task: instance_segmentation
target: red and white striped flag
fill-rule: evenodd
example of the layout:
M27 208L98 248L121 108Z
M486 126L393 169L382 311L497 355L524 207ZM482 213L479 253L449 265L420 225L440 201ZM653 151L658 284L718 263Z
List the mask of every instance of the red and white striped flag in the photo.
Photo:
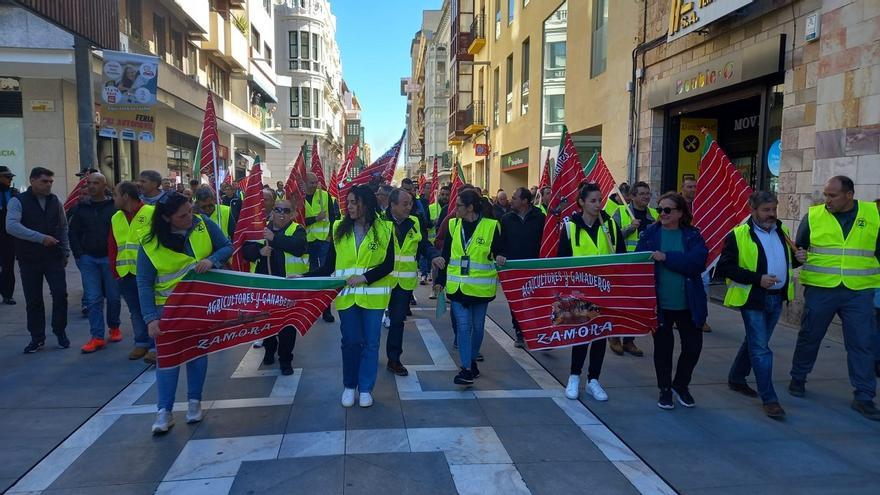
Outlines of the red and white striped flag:
M311 172L315 174L318 180L318 182L322 190L327 190L327 185L324 174L323 167L318 151L318 146L317 137L314 137L313 141L311 163Z
M294 204L295 208L293 220L297 223L305 228L305 174L304 158L301 150L290 172L284 188L285 196L289 198Z
M433 168L431 186L429 196L429 204L433 204L436 200L437 192L439 189L439 176L437 158L435 155L433 163Z
M381 182L390 182L393 175L403 138L403 137L397 142L379 158L367 167L360 171L356 177L344 183L340 191L340 195L347 198L348 191L356 185L365 185L377 180ZM344 203L343 198L340 198L340 206L342 209Z
M545 160L544 168L542 174L539 184L539 191L545 187L551 186L551 180L549 166L550 168L550 148L547 151L547 156Z
M245 179L244 198L233 236L233 253L229 263L233 270L245 272L249 271L249 263L242 257L241 250L245 242L263 240L263 230L266 226L266 214L264 207L262 189L262 175L259 156L257 156L250 173Z
M218 141L216 115L212 97L209 91L206 105L202 130L193 163L194 167L192 179L200 180L201 175L209 176L209 183L214 190L219 190L219 185L222 181L216 160Z
M540 250L540 257L545 258L556 256L560 239L560 229L562 228L564 219L578 210L577 196L579 188L585 179L584 170L567 128L563 127L563 134L556 163L555 178L551 187L551 197L547 211Z
M747 220L751 213L748 200L753 191L742 175L733 165L712 137L707 135L708 146L701 159L696 193L693 203L693 225L699 228L708 248L707 267L712 266L720 256L723 246L724 239L733 228Z
M82 196L83 188L85 188L87 184L88 174L85 174L79 181L76 185L71 191L63 205L64 210L67 215L73 207L77 204Z
M337 199L338 193L338 183L337 170L334 165L332 172L331 170L330 180L327 191L329 195L330 195L332 199Z
M590 160L584 168L587 183L594 183L599 186L602 196L602 202L603 208L611 194L616 187L615 181L601 155L597 153L593 155Z
M426 185L427 179L426 181L426 177L423 172L419 177L417 182L418 186L418 193L420 197L425 195L424 194L424 190Z
M340 169L334 184L330 186L333 190L331 193L337 199L341 213L346 211L347 190L345 187L348 180L348 176L351 169L356 160L359 146L359 139L356 139L349 151L347 156Z

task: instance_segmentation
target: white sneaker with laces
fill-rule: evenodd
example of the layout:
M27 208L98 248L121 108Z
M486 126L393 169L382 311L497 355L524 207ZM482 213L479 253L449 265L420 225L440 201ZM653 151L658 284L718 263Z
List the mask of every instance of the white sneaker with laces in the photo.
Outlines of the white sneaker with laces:
M587 391L598 401L608 401L608 396L597 379L592 379L588 381Z
M173 416L171 412L164 409L160 409L157 414L156 420L152 426L152 434L167 433L174 424L174 420Z
M579 389L580 379L578 375L570 375L565 391L565 395L568 399L575 400L578 398L579 393Z
M355 400L355 389L351 388L345 388L342 395L342 400L341 400L343 407L353 407Z
M202 421L204 415L203 411L201 407L201 401L192 399L188 401L188 410L186 416L186 422L189 424L196 423Z
M372 406L373 400L371 393L367 392L365 393L363 392L359 394L359 403L360 407L364 408Z

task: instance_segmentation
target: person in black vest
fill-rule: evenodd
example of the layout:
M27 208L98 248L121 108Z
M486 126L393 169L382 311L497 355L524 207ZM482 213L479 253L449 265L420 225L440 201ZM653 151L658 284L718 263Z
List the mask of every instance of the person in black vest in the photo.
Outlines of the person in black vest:
M67 294L65 270L70 253L67 221L62 204L51 191L55 173L43 167L35 167L29 175L30 188L9 201L6 222L6 231L16 238L15 245L26 303L27 325L32 341L24 348L24 353L33 353L45 344L45 310L43 300L43 277L48 282L52 298L52 329L56 336L59 348L69 348L70 342L65 332L67 323Z
M12 187L12 180L15 175L7 166L0 166L0 294L3 304L12 305L16 304L13 295L15 285L14 266L15 252L14 248L15 244L13 237L6 232L5 223L7 206L12 198L18 195L19 191Z

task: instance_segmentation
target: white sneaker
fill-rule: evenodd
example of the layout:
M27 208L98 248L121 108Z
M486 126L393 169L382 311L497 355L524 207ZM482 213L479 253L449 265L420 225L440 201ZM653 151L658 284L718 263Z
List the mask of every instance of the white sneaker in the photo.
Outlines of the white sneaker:
M204 415L203 411L201 407L201 402L198 400L188 400L188 410L186 416L186 422L189 424L200 422L203 419Z
M383 316L382 322L384 327L386 328L390 328L390 319L386 311Z
M342 400L341 400L343 407L353 407L355 400L355 389L345 388L342 395Z
M578 375L570 375L565 391L565 395L568 399L575 400L578 398L579 393L579 389L580 379Z
M255 348L262 348L263 346L263 340L256 340L258 341L254 341L252 345L254 349Z
M364 393L363 392L359 394L359 403L360 407L364 408L372 406L373 400L371 393L368 392Z
M167 433L174 424L174 420L173 416L171 412L164 409L160 409L157 414L156 420L152 426L152 434Z
M598 401L608 401L608 396L600 384L597 379L590 379L587 386L587 391Z

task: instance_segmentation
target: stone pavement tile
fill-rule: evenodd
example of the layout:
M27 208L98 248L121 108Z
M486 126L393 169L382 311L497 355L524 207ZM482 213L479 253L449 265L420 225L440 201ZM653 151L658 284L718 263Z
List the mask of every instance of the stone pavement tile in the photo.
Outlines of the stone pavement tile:
M679 492L697 488L712 488L736 485L756 477L755 468L751 463L743 462L743 455L735 455L719 448L716 442L682 442L668 441L662 444L644 445L634 448L641 458ZM630 439L625 434L623 439Z
M328 494L343 494L345 461L342 456L327 456L325 457L312 457L243 462L240 468L230 491L230 495L244 495L280 493Z
M544 424L563 424L568 425L573 424L571 420L551 398L531 398L529 399L479 399L479 404L492 426L506 426Z
M416 452L443 452L449 465L464 464L508 464L512 461L494 429L490 427L456 427L444 428L411 428L407 430L411 451Z
M836 477L819 477L805 478L798 482L792 483L770 483L750 485L743 485L684 490L680 492L687 495L740 495L744 493L751 495L777 495L783 493L796 493L800 495L876 495L877 487L880 482L880 477L876 476L838 476ZM755 476L751 476L746 481L761 482Z
M234 369L224 375L206 378L203 391L203 400L215 400L248 398L269 397L275 382L275 376L229 379ZM186 371L182 370L179 377L175 398L175 402L187 402L187 380ZM135 404L155 404L157 400L157 387L154 385L142 396L137 400Z
M876 423L866 419L856 412L850 409L849 402L840 404L840 408L831 407L826 403L819 403L808 397L804 398L784 397L780 396L787 413L785 423L794 430L807 435L822 434L857 434L861 435L879 432Z
M345 453L346 434L346 430L334 430L332 431L323 431L296 433L285 434L283 438L278 457L285 458L306 457L336 455L341 455Z
M627 444L634 446L662 445L672 443L700 442L712 438L709 432L693 422L696 411L689 410L679 407L671 411L660 410L655 404L653 410L638 413L634 412L623 414L600 414L600 418L604 420L609 428L621 437ZM638 453L641 449L633 447Z
M556 424L550 425L539 424L526 427L518 425L514 426L498 426L494 427L497 434L514 463L527 462L560 461L593 461L606 460L605 456L583 433L578 427L572 424Z
M345 461L345 491L346 495L367 494L375 494L380 486L384 493L402 493L410 495L424 494L429 495L456 494L457 492L445 456L441 453L388 453L379 454L347 455Z
M521 369L488 370L484 372L480 365L481 376L476 379L472 388L476 390L502 390L535 389L540 388L528 374ZM418 374L423 391L443 391L452 390L457 391L466 388L452 382L458 371L423 371Z
M490 426L490 422L477 400L414 400L412 401L402 401L401 406L405 423L408 428L443 427L463 427Z
M459 495L532 495L514 464L461 464L449 466Z
M243 461L253 461L277 459L282 441L284 436L279 434L241 437L233 437L193 440L188 442L164 477L164 481L175 481L230 477L235 476Z
M373 406L366 408L362 408L356 403L353 407L346 409L346 430L357 429L398 428L405 427L400 401L394 401L388 400L378 401L374 400ZM342 408L341 403L335 407Z
M747 463L753 465L756 473L769 482L797 482L808 476L832 476L836 475L851 476L870 474L857 466L848 462L824 448L807 440L776 440L761 442L738 442L727 445L726 450L732 455L743 458Z
M520 462L515 465L533 495L578 495L586 493L593 494L637 494L638 492L612 463L599 461L557 461L553 462Z
M374 401L398 401L399 399L395 375L386 369L386 363L381 357L377 374L376 383L372 392Z
M266 406L264 407L255 407L224 409L211 409L206 411L204 419L198 426L192 439L200 439L280 434L284 433L290 414L291 406Z
M339 399L325 402L300 402L298 397L293 403L285 432L290 433L336 430L344 430L346 422L346 409L341 406Z
M191 439L198 428L198 424L185 424L185 413L181 412L174 413L175 425L169 432L161 435L153 435L150 429L156 417L155 414L144 414L122 415L94 441L93 446L109 448L113 447L123 450L136 450L142 448L160 448L172 445L182 447Z
M0 478L0 492L4 492L9 488L17 481L17 477L13 477L15 478Z
M341 367L315 368L305 368L300 379L295 400L295 403L306 402L315 402L326 403L335 402L340 405L341 395L343 391L342 374L342 368Z
M47 495L105 495L111 493L115 495L150 495L154 493L159 484L158 482L143 483L112 484L97 486L51 489L41 492Z
M418 364L427 365L434 364L419 332L416 327L414 322L408 321L404 324L403 341L403 353L400 360L405 364ZM387 337L387 329L383 329L383 334L382 345L380 348L380 360L385 359L385 341ZM423 315L415 315L416 319Z
M766 416L760 406L756 404L754 408L730 409L715 409L695 408L692 419L694 423L722 442L744 440L781 440L798 438L800 434L783 421L775 420Z
M23 403L20 407L29 408L101 408L127 384L103 384L99 383L91 384L83 382L77 385L60 388L56 387L45 388L42 393Z
M410 452L409 443L406 428L394 429L352 430L345 431L345 454L351 454L395 453L406 452Z
M858 435L830 435L814 436L810 439L818 445L846 461L876 475L880 475L880 434L860 434Z

